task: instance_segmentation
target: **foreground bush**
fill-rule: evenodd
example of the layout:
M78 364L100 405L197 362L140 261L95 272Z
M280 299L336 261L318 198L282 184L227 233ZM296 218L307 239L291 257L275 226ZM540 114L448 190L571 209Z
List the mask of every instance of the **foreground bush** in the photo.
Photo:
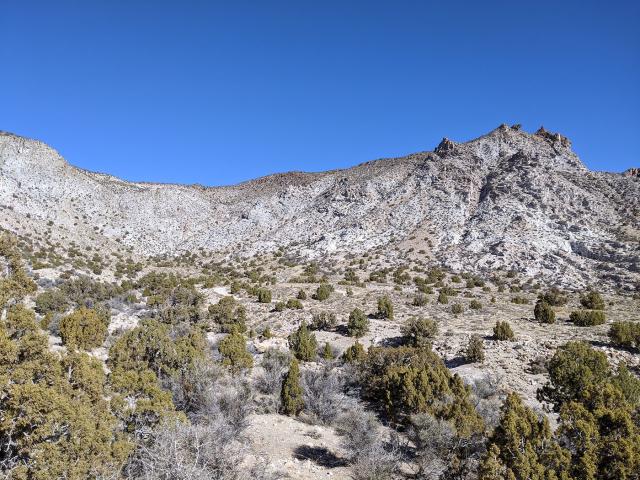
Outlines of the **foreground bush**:
M101 346L106 339L109 322L109 316L104 312L99 312L93 309L82 307L61 319L59 325L60 335L64 344L72 348L76 348L84 350L89 350Z
M343 391L345 387L343 378L333 369L326 367L319 371L313 370L306 370L301 377L301 382L303 394L304 411L321 424L330 425L349 403L347 398Z
M56 354L49 351L47 337L39 332L33 312L20 305L9 309L5 320L0 323L0 408L0 476L19 479L37 479L60 478L75 480L101 476L105 478L118 470L127 457L132 446L124 436L118 433L118 419L113 415L105 386L106 378L100 361L84 353Z
M392 419L403 420L409 415L417 413L428 413L451 422L459 434L467 435L483 429L483 423L470 401L470 391L457 375L452 376L440 357L428 348L401 347L397 348L379 347L371 347L362 366L363 378L363 392L368 399L381 405Z
M614 372L603 352L597 351L585 342L570 342L558 349L549 362L549 382L539 392L539 398L552 403L556 411L560 412L558 435L570 460L567 469L558 469L558 473L564 471L576 478L632 479L640 469L640 420L636 414L640 405L640 380L623 367Z
M605 315L603 311L599 310L580 310L571 312L570 317L570 321L579 326L593 326L600 325L605 323Z
M479 470L479 479L484 480L494 480L498 478L519 479L550 479L563 478L557 475L567 470L570 465L569 457L552 437L552 433L547 418L540 419L530 408L525 405L517 394L509 393L501 410L501 417L498 425L490 437L488 448Z

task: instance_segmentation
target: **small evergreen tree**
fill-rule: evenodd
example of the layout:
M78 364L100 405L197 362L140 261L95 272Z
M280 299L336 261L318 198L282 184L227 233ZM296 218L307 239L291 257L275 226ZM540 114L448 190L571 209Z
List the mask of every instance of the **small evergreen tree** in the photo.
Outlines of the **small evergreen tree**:
M288 340L289 345L295 356L298 360L305 361L312 361L316 358L318 346L318 344L315 336L308 328L305 320L296 331L289 335Z
M356 340L357 341L343 352L342 359L348 363L359 362L363 361L366 357L366 353L362 344Z
M87 350L101 346L104 342L106 338L109 321L108 314L84 307L82 307L61 319L59 327L62 340L64 344L70 347Z
M368 332L369 328L369 320L363 311L357 308L356 308L349 313L349 317L347 325L347 329L349 336L359 338L363 336Z
M246 342L242 334L237 331L234 331L223 339L220 343L218 348L223 358L222 364L230 367L234 371L238 371L247 368L253 367L253 356L247 351Z
M282 413L291 416L295 416L299 414L304 407L303 392L300 383L300 373L298 361L296 358L292 358L290 365L289 370L285 376L282 384L281 395Z
M600 325L605 323L605 313L601 310L579 310L571 312L570 317L570 321L579 326L593 326Z
M378 318L391 320L394 318L393 305L391 301L388 296L383 296L378 299L377 306L377 310L378 308L377 314Z
M325 360L333 360L335 357L333 350L328 342L326 342L322 352L322 358Z
M535 479L560 478L558 474L568 468L570 464L570 458L553 439L551 430L546 417L540 420L531 409L525 406L519 396L514 393L509 393L501 410L500 422L489 439L489 447L479 469L481 480L512 479Z
M313 296L314 299L319 301L323 301L329 298L333 290L332 286L326 283L322 283L324 284L319 285L314 295Z
M407 340L408 345L416 347L423 347L430 346L438 331L437 323L435 321L421 317L411 317L408 321L401 329L402 334Z
M480 335L474 333L470 338L467 346L465 350L464 356L466 361L472 363L482 363L485 358L483 341Z
M271 303L272 299L272 294L270 290L265 288L259 288L257 292L257 299L259 303Z
M589 290L582 295L580 299L580 303L584 308L592 310L605 310L605 304L603 299L601 295L597 292L593 290Z
M534 308L534 316L536 320L542 323L549 324L555 323L555 312L547 302L543 300L538 300Z
M497 321L495 326L493 330L494 338L501 341L514 341L515 337L514 333L510 325L507 321Z

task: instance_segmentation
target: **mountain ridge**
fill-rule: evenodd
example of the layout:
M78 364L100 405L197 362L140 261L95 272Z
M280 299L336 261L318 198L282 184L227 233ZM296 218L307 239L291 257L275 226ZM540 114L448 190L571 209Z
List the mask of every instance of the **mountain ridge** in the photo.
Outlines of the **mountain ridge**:
M176 254L198 248L222 255L248 255L284 248L292 254L315 259L377 249L399 258L410 249L423 251L424 258L457 269L515 268L533 276L551 277L561 275L576 286L600 280L621 288L631 288L638 279L639 249L638 245L640 184L634 176L590 171L572 150L567 137L541 129L531 135L517 126L502 125L477 139L459 143L445 138L432 152L420 152L401 157L373 160L349 168L320 172L282 172L224 187L127 181L108 174L83 170L68 163L58 152L41 142L6 133L0 134L0 200L3 228L21 234L49 231L55 241L72 240L81 245L124 246L141 255Z

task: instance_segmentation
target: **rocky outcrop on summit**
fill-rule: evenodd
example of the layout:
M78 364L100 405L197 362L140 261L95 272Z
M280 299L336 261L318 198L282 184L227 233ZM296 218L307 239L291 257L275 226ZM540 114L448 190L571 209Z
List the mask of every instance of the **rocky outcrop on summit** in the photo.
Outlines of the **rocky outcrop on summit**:
M640 168L630 168L623 172L624 177L625 176L627 176L640 178Z
M630 176L589 171L573 152L568 138L541 129L533 135L504 125L477 139L461 144L444 139L434 152L421 152L401 158L372 161L349 169L318 173L294 173L274 175L225 188L126 182L113 177L74 168L44 143L9 134L0 134L0 226L18 233L47 232L54 242L74 240L78 245L123 245L142 255L174 254L199 248L223 254L248 254L285 247L287 251L312 258L363 252L382 246L385 254L401 256L403 247L425 252L426 259L457 269L489 270L504 267L576 286L599 283L633 289L640 272L640 183Z

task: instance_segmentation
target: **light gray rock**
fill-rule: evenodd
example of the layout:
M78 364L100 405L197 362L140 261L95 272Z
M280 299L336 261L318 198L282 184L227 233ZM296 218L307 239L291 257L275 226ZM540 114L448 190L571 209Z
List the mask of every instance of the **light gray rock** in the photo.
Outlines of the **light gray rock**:
M589 171L579 160L566 137L541 129L533 135L504 124L486 135L463 144L444 139L434 152L421 152L404 157L368 162L349 169L317 173L296 172L272 175L229 187L212 187L126 182L111 176L87 171L69 165L57 152L41 142L0 132L0 217L2 227L20 234L50 230L53 240L74 240L80 245L122 244L140 255L175 254L201 247L210 251L248 255L285 246L288 251L309 258L324 258L331 253L359 253L392 243L411 242L431 259L456 269L489 270L504 267L566 285L599 284L633 289L640 276L640 183L635 176Z

